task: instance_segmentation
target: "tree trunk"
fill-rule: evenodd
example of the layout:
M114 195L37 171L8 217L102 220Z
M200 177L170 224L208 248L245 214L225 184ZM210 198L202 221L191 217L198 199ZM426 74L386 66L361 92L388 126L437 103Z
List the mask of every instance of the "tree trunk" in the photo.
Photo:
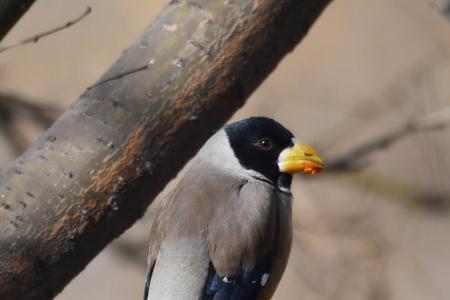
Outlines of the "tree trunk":
M0 0L0 42L3 38L35 1L36 0Z
M0 176L0 299L51 299L76 275L112 240L133 224L164 186L195 153L210 135L232 115L285 55L299 42L330 0L212 0L182 1L172 0L156 20L101 78L80 97L33 146L6 169Z

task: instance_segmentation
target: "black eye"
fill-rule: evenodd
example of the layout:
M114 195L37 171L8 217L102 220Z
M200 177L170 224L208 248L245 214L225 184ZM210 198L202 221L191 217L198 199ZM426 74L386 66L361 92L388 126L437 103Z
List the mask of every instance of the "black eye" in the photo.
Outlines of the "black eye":
M258 140L258 147L261 149L266 151L271 150L273 146L272 141L268 138L262 138Z

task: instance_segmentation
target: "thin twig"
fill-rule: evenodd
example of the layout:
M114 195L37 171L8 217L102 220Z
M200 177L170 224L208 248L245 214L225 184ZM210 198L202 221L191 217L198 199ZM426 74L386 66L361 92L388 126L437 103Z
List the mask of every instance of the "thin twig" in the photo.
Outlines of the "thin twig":
M101 85L114 80L120 79L126 76L145 70L149 68L148 64L143 66L139 67L131 70L125 71L113 76L99 81L93 85L88 87L87 90L90 90Z
M32 43L36 43L42 38L63 30L68 28L84 19L87 15L91 13L92 9L88 6L82 15L73 20L68 22L65 24L49 30L35 35L31 37L25 39L14 44L2 47L0 47L0 53L10 49L15 48L22 45Z
M383 135L356 147L352 150L341 156L327 163L326 172L342 172L361 168L367 164L368 157L377 151L388 148L401 139L411 134L427 131L442 129L450 125L450 108L447 108L440 111L413 120Z
M8 145L18 156L20 154L29 146L30 142L22 128L16 126L17 124L18 118L22 117L28 119L40 129L46 129L51 125L62 112L62 108L52 105L44 104L37 101L28 99L26 100L18 96L5 94L0 93L0 130L5 137Z

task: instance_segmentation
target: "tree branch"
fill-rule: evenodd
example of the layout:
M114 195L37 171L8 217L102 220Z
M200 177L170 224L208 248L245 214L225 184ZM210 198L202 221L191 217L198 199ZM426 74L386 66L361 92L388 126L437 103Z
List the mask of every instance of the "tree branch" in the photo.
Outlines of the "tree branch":
M35 0L1 0L0 3L0 42L9 31L16 23L29 8L33 4Z
M360 169L366 165L370 156L377 151L385 149L407 136L420 132L442 129L450 125L450 108L449 108L421 117L417 118L406 123L399 127L363 144L356 147L345 154L328 162L325 170L327 173L338 172L342 172Z
M0 47L0 53L13 48L24 45L25 44L33 43L37 43L40 39L50 35L68 28L74 25L83 19L89 14L91 13L92 9L88 6L85 10L82 15L81 15L75 19L64 24L54 28L41 33L37 34L18 42L8 46Z
M22 117L29 119L43 130L48 128L62 112L62 110L52 105L39 104L38 101L34 101L26 100L18 96L9 94L4 94L0 93L0 129L7 139L12 150L19 156L30 144L23 131L16 127L19 118Z
M33 146L0 174L0 299L52 299L98 253L113 239L119 235L141 216L152 200L213 132L223 124L276 66L283 56L294 48L330 1L326 0L250 0L234 1L212 0L184 1L172 0L156 20L105 74L102 78L82 95Z
M62 109L56 106L52 105L38 103L38 101L33 101L29 99L25 99L16 95L0 93L0 115L4 121L5 120L13 118L20 114L26 114L35 122L46 129L53 123L62 112Z

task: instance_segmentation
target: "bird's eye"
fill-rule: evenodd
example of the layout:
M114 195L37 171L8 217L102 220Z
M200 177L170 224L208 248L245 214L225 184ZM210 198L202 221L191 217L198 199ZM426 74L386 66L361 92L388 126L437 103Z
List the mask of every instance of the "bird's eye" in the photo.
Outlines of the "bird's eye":
M262 138L258 140L258 147L263 150L267 151L272 149L273 145L271 140L267 138Z

